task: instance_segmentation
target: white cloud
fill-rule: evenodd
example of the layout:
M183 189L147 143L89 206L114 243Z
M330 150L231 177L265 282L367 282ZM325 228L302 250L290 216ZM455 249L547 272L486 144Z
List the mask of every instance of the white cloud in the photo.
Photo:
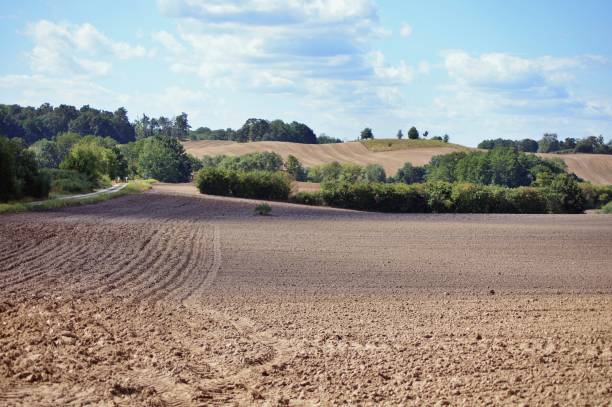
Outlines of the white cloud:
M470 86L494 89L529 89L555 83L564 82L571 78L569 70L582 66L580 59L562 58L555 58L547 56L529 59L502 53L496 53L484 54L478 57L473 57L463 51L451 51L445 53L444 58L445 67L450 75L461 82Z
M406 24L408 23L403 23L400 29L400 32L401 36L406 37L410 37L412 34L413 30L411 26L412 25Z
M133 46L125 42L113 41L90 24L72 25L42 20L27 26L26 32L34 42L34 46L29 54L31 69L36 72L44 72L54 74L70 73L77 74L106 75L111 71L112 64L109 60L113 58L125 59L142 57L146 56L146 50L141 46Z
M317 97L337 102L336 107L362 109L361 97L374 108L383 108L402 91L400 87L412 82L415 72L404 59L392 64L386 62L383 54L370 48L371 41L389 34L380 24L376 7L371 0L281 0L211 1L183 0L159 0L159 7L163 14L178 19L177 38L165 32L155 33L153 38L167 49L183 49L190 57L179 60L168 56L167 62L174 73L198 75L206 86L214 86L237 90L250 90L259 93L292 93L299 96L304 104L317 104ZM320 94L324 88L325 96Z

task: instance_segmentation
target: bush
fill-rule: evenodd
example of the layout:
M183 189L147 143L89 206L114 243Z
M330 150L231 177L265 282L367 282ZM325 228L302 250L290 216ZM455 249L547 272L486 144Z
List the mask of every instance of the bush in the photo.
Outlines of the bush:
M73 170L47 169L42 171L49 176L51 180L51 189L54 193L63 194L84 193L89 192L94 189L95 185L90 181L86 175Z
M355 183L341 182L339 183L324 183L322 186L322 197L325 203L331 206L361 210L372 210L384 212L427 212L427 198L425 190L422 185L389 184L377 183Z
M207 167L198 172L195 178L195 183L201 193L216 195L231 196L260 199L277 200L287 200L291 189L291 181L286 173L265 171L243 172L230 171L216 168Z
M49 177L39 173L35 156L33 152L24 148L23 143L18 139L10 139L0 136L0 201L4 201L20 199L26 196L37 198L43 198L47 196L50 188L50 181Z
M316 206L321 206L325 204L323 197L322 191L318 191L308 192L303 191L298 193L291 197L291 202L299 204L309 205Z
M586 209L593 209L600 208L606 205L607 203L612 201L612 185L605 186L599 185L595 185L588 183L578 183L584 197Z
M550 185L544 189L547 199L549 212L556 213L583 213L585 208L585 199L583 193L574 177L566 174L558 174L552 181Z
M602 207L602 212L606 214L612 214L612 201Z
M452 184L442 181L436 181L434 182L428 182L425 186L427 198L427 203L430 210L437 213L454 212L454 205L452 200L451 200Z
M545 196L540 189L529 187L518 187L520 188L508 189L506 192L507 201L511 204L514 213L547 213L547 201Z
M270 205L266 203L260 203L262 204L258 204L254 209L255 213L260 215L263 216L268 215L271 211L272 209Z
M453 185L451 195L451 199L454 205L456 212L465 213L487 213L492 212L493 207L492 203L493 199L490 188L486 186L467 183L463 183Z

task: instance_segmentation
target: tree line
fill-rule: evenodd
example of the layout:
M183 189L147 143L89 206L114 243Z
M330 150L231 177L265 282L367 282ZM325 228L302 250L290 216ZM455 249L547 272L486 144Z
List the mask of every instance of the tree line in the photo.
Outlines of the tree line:
M412 140L425 139L429 136L429 132L426 130L421 134L415 126L412 126L407 132L408 139ZM361 132L359 136L359 140L371 140L375 138L372 129L366 126ZM443 136L432 136L429 140L434 140L443 141L447 143L449 142L450 137L447 133ZM399 129L396 135L397 140L401 140L405 137L402 129Z
M520 152L559 153L576 153L599 154L612 154L612 139L605 143L603 136L590 136L580 139L569 137L561 141L555 133L545 133L542 138L536 141L528 138L520 140L513 140L500 138L496 139L484 140L478 144L478 148L490 150L500 147L506 147L513 148Z

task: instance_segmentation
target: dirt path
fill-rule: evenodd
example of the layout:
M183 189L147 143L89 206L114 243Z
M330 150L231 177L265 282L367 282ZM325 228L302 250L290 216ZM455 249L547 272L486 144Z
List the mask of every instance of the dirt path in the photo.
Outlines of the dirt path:
M354 404L455 405L506 404L553 405L605 405L612 397L612 278L609 248L612 241L612 216L601 215L383 215L274 203L274 217L253 217L254 201L190 195L184 187L157 185L151 193L127 196L103 203L42 213L16 214L0 218L0 405L61 405L99 403L126 405L313 405Z

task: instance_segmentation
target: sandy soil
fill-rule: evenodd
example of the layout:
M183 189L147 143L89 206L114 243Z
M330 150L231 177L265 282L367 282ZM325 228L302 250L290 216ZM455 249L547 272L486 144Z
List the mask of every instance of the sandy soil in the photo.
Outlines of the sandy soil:
M188 186L159 185L149 193L118 198L99 204L41 213L0 216L0 405L248 405L378 404L395 405L611 405L612 379L612 215L388 215L272 203L274 216L253 216L254 201L194 195Z
M309 166L336 161L354 163L362 165L379 164L383 166L388 175L394 175L403 164L408 161L415 165L426 165L433 156L451 153L458 150L452 147L420 148L381 152L372 152L356 141L339 144L311 145L294 143L278 142L239 143L226 141L188 141L182 143L188 152L199 157L206 155L240 155L255 151L274 151L285 157L290 154L296 156L305 166ZM569 171L573 172L580 177L595 184L606 185L612 185L612 155L576 154L538 154L547 158L561 158L567 165Z

